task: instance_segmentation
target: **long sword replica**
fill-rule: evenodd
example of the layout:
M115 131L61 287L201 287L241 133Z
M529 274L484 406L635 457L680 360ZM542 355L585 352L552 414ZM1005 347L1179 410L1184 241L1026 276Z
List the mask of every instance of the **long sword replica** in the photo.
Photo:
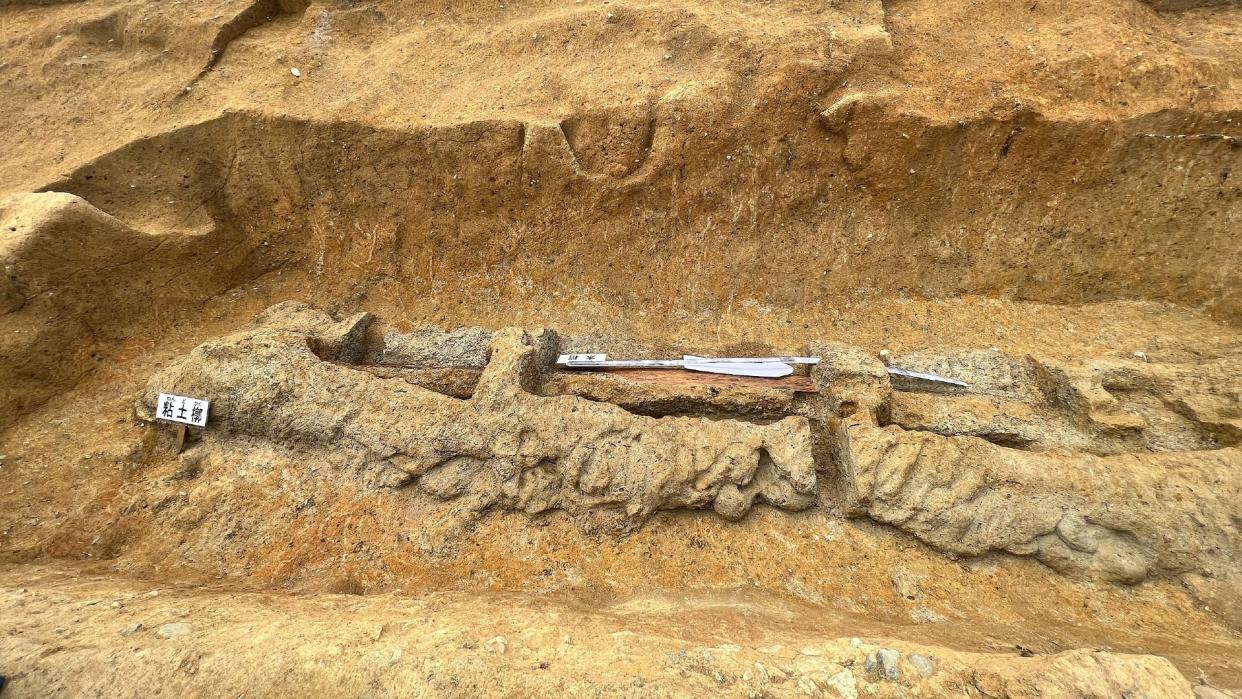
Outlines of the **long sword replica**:
M606 354L567 354L558 356L556 364L570 369L611 368L623 369L674 368L710 373L769 378L778 378L793 374L792 364L816 365L821 360L817 357L780 356L770 357L739 357L721 358L686 355L680 360L609 360ZM963 387L969 386L965 382L933 374L886 366L888 374Z
M679 368L699 372L769 378L777 378L791 375L793 371L792 364L817 364L820 358L787 356L771 357L750 357L722 358L685 355L679 360L609 360L606 354L570 354L559 356L556 363L560 366L579 369L604 368Z

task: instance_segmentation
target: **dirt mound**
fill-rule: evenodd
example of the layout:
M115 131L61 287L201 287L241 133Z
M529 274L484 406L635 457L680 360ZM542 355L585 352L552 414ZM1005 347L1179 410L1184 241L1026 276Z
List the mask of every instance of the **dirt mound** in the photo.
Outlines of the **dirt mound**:
M1182 695L1242 688L1239 588L1242 311L1242 5L1235 1L1070 0L1063 2L884 0L469 2L226 0L215 3L0 1L0 450L0 551L3 605L22 630L0 642L0 668L19 695L287 693L299 682L342 682L340 693L556 693L877 696ZM572 350L626 356L815 354L822 364L786 385L554 371L551 355ZM165 390L210 398L213 418L179 455L153 411ZM885 365L964 378L965 389L891 377ZM144 671L113 652L131 646L153 662ZM244 639L259 627L272 654L255 654ZM324 630L345 627L357 639L323 642ZM72 663L48 660L51 647L72 651Z

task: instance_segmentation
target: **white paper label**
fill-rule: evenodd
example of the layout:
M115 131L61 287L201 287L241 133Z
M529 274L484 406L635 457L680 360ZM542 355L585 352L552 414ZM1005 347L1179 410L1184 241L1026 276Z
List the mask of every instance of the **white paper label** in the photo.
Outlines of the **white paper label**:
M568 354L559 356L557 363L563 365L568 365L575 364L584 365L607 361L607 354Z
M204 427L207 421L210 401L171 394L160 393L157 402L155 415L157 419L199 427Z

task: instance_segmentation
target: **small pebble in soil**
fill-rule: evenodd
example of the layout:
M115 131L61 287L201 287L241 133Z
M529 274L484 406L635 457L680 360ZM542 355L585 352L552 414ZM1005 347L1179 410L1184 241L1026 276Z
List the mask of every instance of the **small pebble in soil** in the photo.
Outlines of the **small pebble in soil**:
M877 657L883 676L890 680L895 680L899 678L900 674L899 664L901 656L900 652L893 649L886 648L882 648L877 651Z
M907 658L910 663L923 678L929 677L934 671L934 661L920 654L910 654Z
M507 639L503 636L496 636L484 642L483 647L486 650L498 654L505 654L507 647Z
M161 625L157 631L157 635L163 638L168 639L191 635L192 629L191 624L178 622Z

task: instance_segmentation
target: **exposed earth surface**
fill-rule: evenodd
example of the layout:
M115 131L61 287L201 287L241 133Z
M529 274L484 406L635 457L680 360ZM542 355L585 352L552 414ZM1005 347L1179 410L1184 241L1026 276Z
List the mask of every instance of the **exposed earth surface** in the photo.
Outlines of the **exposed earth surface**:
M1242 697L1242 3L1187 0L466 1L306 0L0 0L0 600L2 696L1199 697ZM801 355L820 358L786 379L733 379L684 371L566 371L553 361L567 352L605 352L616 358ZM208 423L179 441L157 398L161 392L210 400ZM957 378L965 387L890 375L890 367Z

